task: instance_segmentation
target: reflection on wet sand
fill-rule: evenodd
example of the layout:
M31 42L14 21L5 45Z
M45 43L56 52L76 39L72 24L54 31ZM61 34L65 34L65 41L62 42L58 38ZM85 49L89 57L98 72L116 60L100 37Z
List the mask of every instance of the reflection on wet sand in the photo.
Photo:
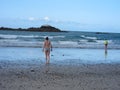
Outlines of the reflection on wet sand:
M108 52L106 50L105 53L105 59L107 59Z

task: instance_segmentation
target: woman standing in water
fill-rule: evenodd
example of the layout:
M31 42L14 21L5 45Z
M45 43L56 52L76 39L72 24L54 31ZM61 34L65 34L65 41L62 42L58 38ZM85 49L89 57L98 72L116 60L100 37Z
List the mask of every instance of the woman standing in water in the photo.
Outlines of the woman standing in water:
M46 37L46 38L43 45L43 52L45 52L46 62L47 65L50 61L50 51L52 51L52 45L48 37Z

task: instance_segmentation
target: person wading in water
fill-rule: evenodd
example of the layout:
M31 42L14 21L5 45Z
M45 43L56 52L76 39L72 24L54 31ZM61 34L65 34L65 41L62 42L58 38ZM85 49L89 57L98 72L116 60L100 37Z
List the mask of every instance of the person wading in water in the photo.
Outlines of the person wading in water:
M43 45L43 52L45 52L46 62L46 64L49 64L50 60L50 51L52 51L52 45L48 37L46 37L46 38Z

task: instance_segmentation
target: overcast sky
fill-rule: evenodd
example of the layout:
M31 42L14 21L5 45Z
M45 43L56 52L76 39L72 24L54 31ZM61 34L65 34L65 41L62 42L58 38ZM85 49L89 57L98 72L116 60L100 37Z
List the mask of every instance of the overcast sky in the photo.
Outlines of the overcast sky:
M48 24L54 26L63 30L78 31L93 31L112 32L120 32L120 0L0 0L0 26L7 27L19 28L19 27L23 28L34 27L40 27L41 25Z

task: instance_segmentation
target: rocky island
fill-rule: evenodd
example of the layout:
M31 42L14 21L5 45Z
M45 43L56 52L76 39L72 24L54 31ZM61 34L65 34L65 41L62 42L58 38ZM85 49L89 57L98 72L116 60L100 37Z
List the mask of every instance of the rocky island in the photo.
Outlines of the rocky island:
M29 31L34 31L47 32L60 32L61 30L52 26L48 25L43 25L39 28L37 28L31 27L33 28L28 28Z
M48 25L43 25L40 27L31 27L26 29L20 28L12 28L0 27L0 30L6 30L19 31L31 31L44 32L63 32L61 30L52 26Z

